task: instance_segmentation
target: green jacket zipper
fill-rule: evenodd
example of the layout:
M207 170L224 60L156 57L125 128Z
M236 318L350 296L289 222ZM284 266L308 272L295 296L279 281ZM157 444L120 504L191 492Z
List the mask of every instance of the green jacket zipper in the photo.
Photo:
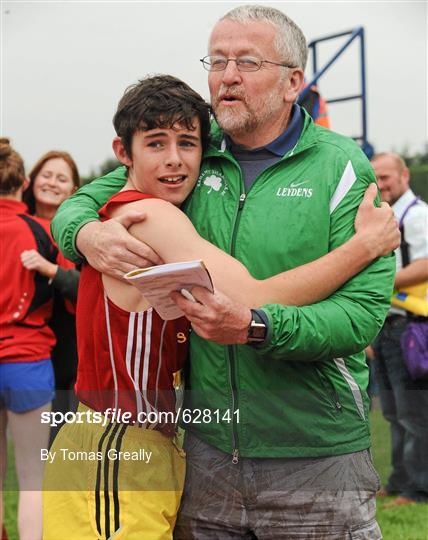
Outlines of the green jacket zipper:
M231 388L232 400L232 445L233 449L232 456L232 463L237 464L239 460L239 451L238 444L239 446L235 415L235 411L238 410L238 400L236 382L235 364L236 362L236 345L228 345L229 367L229 379ZM246 196L245 192L240 194L238 207L233 230L232 235L230 254L234 257L237 231L239 225L241 213L245 202Z
M239 445L235 415L235 411L238 410L238 399L236 383L236 374L235 370L236 358L236 345L229 345L228 349L229 379L232 401L232 463L236 465L239 461ZM240 179L241 192L234 224L232 234L230 253L233 257L235 254L235 247L237 232L241 216L241 212L243 208L247 196L244 190L242 179L242 174L239 165L232 156L216 151L215 153L211 154L214 157L222 157L238 168ZM290 153L283 157L280 161L283 161L294 154L295 146ZM279 164L276 163L270 167L274 167ZM209 151L207 157L211 157ZM254 186L255 181L250 189ZM305 148L300 149L305 151Z
M337 391L333 384L330 380L324 373L322 369L318 366L316 366L316 370L320 379L322 385L325 389L328 395L329 400L337 411L340 412L342 411L342 405L339 398Z

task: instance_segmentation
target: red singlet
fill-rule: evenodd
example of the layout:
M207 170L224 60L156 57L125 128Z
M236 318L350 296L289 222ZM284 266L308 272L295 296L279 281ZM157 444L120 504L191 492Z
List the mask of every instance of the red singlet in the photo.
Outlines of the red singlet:
M79 400L94 410L103 412L108 408L132 413L132 421L146 428L157 429L170 436L174 434L175 426L169 421L155 421L158 411L175 413L175 392L173 386L173 374L183 367L188 351L189 322L184 317L173 321L163 321L152 308L141 312L128 312L115 305L107 296L103 286L102 274L85 264L81 273L77 306L78 375L75 388ZM101 219L108 219L112 208L122 204L152 197L133 190L120 192L112 197L99 212ZM151 423L143 421L151 411Z

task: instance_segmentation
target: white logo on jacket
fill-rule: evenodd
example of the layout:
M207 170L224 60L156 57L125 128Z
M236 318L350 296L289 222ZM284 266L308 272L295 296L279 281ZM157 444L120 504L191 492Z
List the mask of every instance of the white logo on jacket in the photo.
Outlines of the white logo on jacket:
M197 183L196 188L200 188L204 186L210 189L207 192L208 195L213 192L217 192L223 195L228 191L228 187L223 174L218 170L212 169L208 169L203 171L199 178Z
M306 184L309 180L304 181L291 183L289 187L279 187L276 193L277 197L294 197L307 198L311 198L313 194L313 188L305 187L300 187L301 185Z
M210 187L208 194L213 190L218 191L221 189L222 185L222 180L220 177L213 175L206 177L203 183L205 185Z

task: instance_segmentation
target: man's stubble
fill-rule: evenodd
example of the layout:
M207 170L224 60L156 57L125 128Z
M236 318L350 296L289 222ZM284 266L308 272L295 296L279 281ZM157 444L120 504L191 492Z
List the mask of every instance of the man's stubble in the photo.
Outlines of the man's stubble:
M269 125L273 119L282 114L285 106L280 93L280 84L272 89L261 98L253 102L248 103L247 97L238 87L234 90L221 87L218 94L227 93L239 97L242 103L239 108L225 107L218 106L218 98L212 100L214 115L219 125L232 139L241 135L254 132L262 127Z

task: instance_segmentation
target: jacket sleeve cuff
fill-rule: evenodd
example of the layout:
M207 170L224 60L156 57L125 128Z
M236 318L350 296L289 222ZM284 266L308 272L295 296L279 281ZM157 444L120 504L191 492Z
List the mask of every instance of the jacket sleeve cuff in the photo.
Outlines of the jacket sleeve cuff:
M72 245L73 250L76 255L71 260L77 264L80 264L86 260L84 255L78 250L76 243L77 236L81 229L88 223L95 221L97 221L97 219L92 218L88 218L80 223L78 227L76 227L74 231L71 239ZM66 257L69 258L71 257Z

